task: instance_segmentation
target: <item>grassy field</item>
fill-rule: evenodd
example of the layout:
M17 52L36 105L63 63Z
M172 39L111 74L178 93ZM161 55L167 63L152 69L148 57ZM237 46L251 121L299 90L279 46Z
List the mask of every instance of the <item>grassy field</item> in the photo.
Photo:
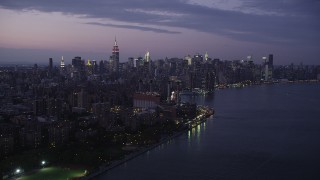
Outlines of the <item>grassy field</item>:
M45 167L47 168L43 168L32 174L19 177L18 180L63 180L77 178L81 177L85 175L86 171L85 169L74 169L58 167Z

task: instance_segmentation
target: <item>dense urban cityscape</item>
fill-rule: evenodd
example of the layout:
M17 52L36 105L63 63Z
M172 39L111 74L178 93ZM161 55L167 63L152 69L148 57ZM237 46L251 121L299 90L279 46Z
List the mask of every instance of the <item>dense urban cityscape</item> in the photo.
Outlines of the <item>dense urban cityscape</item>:
M119 62L120 52L116 39L112 50L112 54L108 60L85 60L78 56L72 59L72 64L66 64L62 55L61 61L48 58L48 66L39 66L35 63L33 67L20 65L0 67L0 95L1 99L0 116L0 144L1 170L3 179L19 175L23 172L28 172L49 164L63 165L78 164L86 168L84 175L94 173L98 167L111 165L112 161L122 159L126 155L146 147L156 144L180 131L186 130L214 113L212 107L202 107L193 102L181 102L181 95L195 96L199 95L203 96L214 93L215 89L234 88L263 84L286 83L299 81L308 82L320 80L320 65L283 65L275 66L273 54L259 58L249 56L242 60L222 60L210 57L208 53L203 54L188 55L183 58L170 58L153 60L150 52L146 52L145 57L129 57L127 62Z
M251 0L162 0L158 1L142 0L77 0L61 1L25 0L0 0L0 180L64 180L68 179L97 180L164 180L168 179L199 180L253 180L262 179L283 180L320 179L319 164L320 138L320 32L320 1L288 0L283 1Z

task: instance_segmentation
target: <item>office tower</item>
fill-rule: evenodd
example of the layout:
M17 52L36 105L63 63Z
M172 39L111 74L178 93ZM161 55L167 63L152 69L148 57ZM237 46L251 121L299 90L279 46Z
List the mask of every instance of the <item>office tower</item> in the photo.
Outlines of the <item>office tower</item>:
M53 68L53 59L51 58L49 58L49 71L51 72Z
M136 64L139 68L139 66L143 66L144 64L143 58L142 57L138 57L137 60Z
M65 68L65 65L63 55L60 63L60 68L63 69Z
M269 73L268 69L269 67L268 66L268 62L267 57L262 57L262 71L261 69L262 76L262 80L267 81L268 81L268 71Z
M185 59L188 63L188 65L192 65L192 57L189 55L188 55L184 57L184 61Z
M128 65L131 67L135 67L134 57L133 59L133 57L129 57L128 60Z
M99 64L99 73L101 74L105 73L105 65L103 60L101 60Z
M93 72L93 74L97 74L98 72L98 65L96 61L97 60L92 60Z
M84 69L84 61L80 59L82 58L80 57L76 56L78 57L74 57L72 60L72 65L75 70L79 71Z
M248 63L249 63L253 62L252 57L252 55L248 55L247 58Z
M150 53L151 52L147 51L144 57L144 67L146 72L151 72L151 64Z
M112 55L110 59L110 62L113 62L111 63L112 69L114 72L118 72L119 64L119 49L118 47L116 37L115 40L114 45L112 51Z
M151 61L150 60L150 52L148 50L145 55L144 61L147 62Z
M269 54L268 61L268 75L269 75L268 79L272 80L273 78L273 54Z
M269 54L268 63L269 63L269 67L273 70L273 54Z
M202 62L203 60L203 56L198 53L195 55L194 54L194 59L193 57L194 61L198 62Z
M93 72L93 67L90 59L89 58L86 65L87 75L91 75Z
M208 61L209 57L208 53L206 51L205 56L205 61Z
M268 81L272 80L273 76L273 54L269 54L269 55L268 59L267 57L263 57L262 60L263 60L262 65L262 80L267 81Z

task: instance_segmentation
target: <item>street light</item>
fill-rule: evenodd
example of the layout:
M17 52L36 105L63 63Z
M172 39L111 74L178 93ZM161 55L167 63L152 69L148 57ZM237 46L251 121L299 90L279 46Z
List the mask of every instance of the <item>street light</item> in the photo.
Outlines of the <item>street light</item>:
M46 163L46 161L42 161L41 164L41 165L45 165Z
M15 173L16 171L16 174L18 174L22 171L19 169L20 168L16 169Z
M18 175L22 173L24 171L22 169L18 168L14 171L14 175Z

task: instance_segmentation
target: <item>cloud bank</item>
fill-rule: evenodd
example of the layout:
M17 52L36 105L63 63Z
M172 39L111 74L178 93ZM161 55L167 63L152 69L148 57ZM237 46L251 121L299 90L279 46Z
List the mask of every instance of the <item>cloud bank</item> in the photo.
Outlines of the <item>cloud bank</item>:
M117 21L122 25L98 22L88 22L88 24L101 26L132 29L162 33L176 34L181 33L170 29L175 28L183 28L225 36L241 41L275 44L281 43L294 45L295 44L314 46L319 46L320 36L320 23L318 22L320 18L320 2L316 0L293 0L279 1L257 0L227 0L223 1L199 0L164 0L160 1L140 0L92 0L89 2L84 0L70 1L58 0L54 1L36 0L1 0L0 5L3 8L20 11L36 10L44 12L60 12L73 15L81 15L85 18L110 19ZM143 26L132 25L131 23L143 24ZM154 28L156 26L161 28Z

